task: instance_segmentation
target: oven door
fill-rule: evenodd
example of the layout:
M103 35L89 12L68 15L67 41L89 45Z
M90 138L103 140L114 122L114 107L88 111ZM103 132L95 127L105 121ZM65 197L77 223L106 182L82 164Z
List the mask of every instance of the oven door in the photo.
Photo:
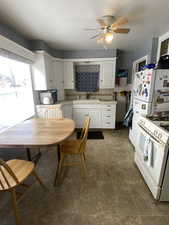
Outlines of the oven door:
M137 150L135 154L135 161L143 176L145 180L153 194L156 199L159 197L159 193L162 182L164 171L167 155L167 153L166 148L164 144L162 144L152 136L146 132L143 128L139 127L140 130L139 135L138 141ZM149 140L149 142L146 141Z

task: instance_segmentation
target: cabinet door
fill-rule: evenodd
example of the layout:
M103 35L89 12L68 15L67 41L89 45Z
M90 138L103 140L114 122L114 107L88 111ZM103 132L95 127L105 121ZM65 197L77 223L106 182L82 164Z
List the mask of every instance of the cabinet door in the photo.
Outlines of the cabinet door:
M46 77L45 64L44 57L42 53L36 53L35 56L35 60L33 64L32 65L33 80L34 90L46 90L47 88L47 82Z
M101 128L101 115L100 110L96 109L97 110L93 110L93 109L89 111L89 116L91 119L90 128Z
M103 89L110 88L114 88L115 84L115 61L103 61L102 63L101 61L100 70L100 88Z
M74 109L73 112L73 119L74 119L76 123L76 127L78 128L82 128L83 127L83 123L85 119L85 118L89 116L91 119L90 128L101 128L101 114L99 109L86 109L88 108L84 109L85 108L81 109Z
M64 89L74 89L74 66L73 62L65 62L63 63L64 71Z
M62 109L63 117L66 118L72 119L73 116L72 113L73 115L72 110L72 104L66 104L62 106Z
M84 109L73 109L73 118L76 124L77 129L78 128L82 128L83 127L83 123L86 117L89 116L88 110Z
M47 84L47 89L52 89L56 88L56 83L54 79L54 71L53 62L53 58L49 55L45 53L44 55L45 67L46 78Z
M53 76L54 83L56 83L57 92L58 98L59 101L64 100L64 94L63 79L64 81L63 72L63 62L54 60L53 63L54 72L53 74L54 78Z

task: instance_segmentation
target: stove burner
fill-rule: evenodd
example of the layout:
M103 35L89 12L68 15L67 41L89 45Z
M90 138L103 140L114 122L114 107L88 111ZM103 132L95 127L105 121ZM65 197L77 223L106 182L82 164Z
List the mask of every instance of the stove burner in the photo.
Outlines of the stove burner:
M153 121L169 121L169 115L155 115L151 116L147 116L147 118Z
M161 127L166 130L169 131L169 124L160 123L160 127Z

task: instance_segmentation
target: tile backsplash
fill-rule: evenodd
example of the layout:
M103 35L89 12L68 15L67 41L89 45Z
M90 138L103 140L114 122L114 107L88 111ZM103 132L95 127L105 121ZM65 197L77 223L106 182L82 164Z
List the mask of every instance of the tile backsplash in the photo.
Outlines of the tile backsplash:
M101 89L97 92L78 92L74 90L68 89L66 90L65 91L65 99L68 100L86 99L88 95L88 99L92 99L109 100L114 100L115 96L114 95L114 90L112 89Z

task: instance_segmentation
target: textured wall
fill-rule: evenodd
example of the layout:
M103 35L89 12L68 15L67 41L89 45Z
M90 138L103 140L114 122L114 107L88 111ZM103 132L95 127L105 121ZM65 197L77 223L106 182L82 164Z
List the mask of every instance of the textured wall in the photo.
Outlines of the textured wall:
M152 63L156 63L157 58L158 44L158 38L155 38L155 36L152 40L152 46L151 51L150 62Z
M105 49L97 50L99 49L94 50L88 49L90 50L84 50L68 51L64 51L63 57L66 59L77 58L107 58L116 57L117 51L116 49L112 49L104 50Z
M37 50L42 50L46 51L46 52L54 57L59 58L63 58L63 51L55 49L53 49L46 44L43 40L30 40L29 42L29 46L30 50L34 51Z
M8 26L8 25L1 23L0 26L0 35L2 35L7 38L13 41L26 48L29 49L29 42L24 36L20 34L15 30Z
M140 45L137 49L133 49L130 51L117 50L117 71L120 69L127 69L129 73L128 82L131 83L132 75L132 71L133 61L134 61L147 55L149 56L149 62L147 63L155 63L156 61L157 52L158 44L158 38L152 38L152 39L145 41L144 44Z
M47 45L44 41L40 40L31 40L33 41L29 41L30 45L30 49L34 51L37 50L43 50L47 52L51 55L58 58L70 59L73 58L103 58L116 57L116 49L112 49L104 50L105 49L97 50L90 50L92 49L86 50L80 50L68 51L53 49Z
M30 50L34 51L37 50L43 50L47 52L51 55L58 58L63 58L67 59L74 58L95 58L118 57L117 60L117 72L119 68L120 69L128 69L129 73L129 78L128 80L130 84L132 72L132 67L133 61L134 61L146 55L149 55L150 62L155 62L156 60L157 51L158 43L158 38L153 38L144 42L145 43L140 43L140 47L139 45L137 49L131 49L131 51L126 51L113 49L103 50L105 49L97 50L82 50L68 51L53 49L47 45L44 41L40 40L30 40L32 41L27 40L24 36L18 33L18 32L7 25L1 23L0 26L0 34Z

